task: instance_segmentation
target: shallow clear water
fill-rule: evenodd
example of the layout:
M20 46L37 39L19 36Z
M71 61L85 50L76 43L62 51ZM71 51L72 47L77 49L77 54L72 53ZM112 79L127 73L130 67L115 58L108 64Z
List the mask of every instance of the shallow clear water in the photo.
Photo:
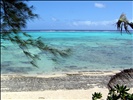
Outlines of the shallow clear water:
M44 42L49 45L55 47L55 48L64 49L70 48L72 51L72 55L67 58L63 58L57 63L56 63L49 59L49 55L45 55L47 54L35 48L30 48L30 51L34 53L39 55L41 59L40 61L37 61L39 68L34 67L29 63L29 59L25 56L17 45L9 43L10 42L3 42L3 43L7 48L8 49L1 48L1 70L2 74L13 74L17 73L30 74L43 74L64 72L83 71L106 71L119 70L127 68L133 68L133 36L126 33L122 35L118 32L96 32L84 32L80 31L82 32L27 32L35 38L39 37L40 36L42 37Z

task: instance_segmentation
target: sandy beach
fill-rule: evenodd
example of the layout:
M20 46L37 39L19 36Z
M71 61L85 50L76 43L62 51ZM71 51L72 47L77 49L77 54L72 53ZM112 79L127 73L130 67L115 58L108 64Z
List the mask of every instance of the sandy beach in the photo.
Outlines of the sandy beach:
M61 74L47 75L2 75L1 78L1 94L2 100L10 100L8 99L17 100L23 99L26 100L35 100L39 99L39 100L43 99L50 100L54 99L55 100L79 100L92 100L92 94L95 92L100 92L104 95L103 96L102 98L105 100L108 93L107 84L111 76L120 71L114 71L112 72L74 72ZM132 89L133 84L131 82L131 88L129 92L132 93L133 93L133 87Z
M2 99L0 100L12 100L10 99L15 100L45 100L43 99L48 100L92 100L92 94L95 92L101 92L102 94L102 99L105 100L106 100L106 98L108 93L108 89L106 88L102 88L94 87L96 88L92 88L87 90L81 90L83 89L79 90L52 90L40 91L24 92L2 92L1 95ZM130 91L130 93L133 93L133 88L131 88Z
M11 99L16 100L22 99L27 100L36 99L34 100L40 99L38 100L42 99L46 99L49 100L53 99L58 100L66 100L64 99L72 100L76 99L77 100L91 100L92 96L92 95L95 91L100 92L104 93L103 94L103 98L106 98L106 96L108 92L109 91L105 88L101 88L103 89L96 87L94 88L93 88L86 90L81 90L83 89L77 90L52 90L40 91L24 92L7 92L2 93L2 100L7 100Z

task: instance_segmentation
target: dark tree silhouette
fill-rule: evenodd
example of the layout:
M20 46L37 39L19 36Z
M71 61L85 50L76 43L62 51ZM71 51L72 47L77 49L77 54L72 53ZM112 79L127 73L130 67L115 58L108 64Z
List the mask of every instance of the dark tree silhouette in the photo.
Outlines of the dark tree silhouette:
M32 6L29 7L25 2L27 1L13 0L1 0L0 4L1 8L0 15L1 13L1 39L9 41L18 45L22 50L25 55L31 59L31 61L30 63L34 66L38 67L36 63L35 63L37 59L39 59L38 55L36 54L31 53L29 50L29 46L32 46L37 48L45 52L49 52L49 53L54 55L54 58L50 58L54 61L56 61L58 57L58 56L65 57L69 55L70 49L64 50L60 50L49 46L44 43L40 37L36 38L38 39L33 39L30 35L24 32L22 32L22 28L25 28L28 20L32 20L38 17L38 15L33 13L33 11L34 7ZM27 38L22 38L22 37L26 37ZM22 33L20 36L20 32Z
M124 26L125 31L130 34L129 29L128 31L128 26L130 26L133 30L133 23L128 21L128 19L127 19L125 14L121 14L121 15L116 24L117 25L117 29L121 31L121 35L122 34L123 26Z

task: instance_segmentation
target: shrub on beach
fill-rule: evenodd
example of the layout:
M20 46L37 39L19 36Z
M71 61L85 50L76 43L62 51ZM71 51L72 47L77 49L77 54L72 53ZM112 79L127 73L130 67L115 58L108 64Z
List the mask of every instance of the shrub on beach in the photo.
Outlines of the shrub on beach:
M127 92L130 90L130 89L123 85L121 85L121 86L117 84L116 87L115 85L113 89L112 87L109 91L108 96L107 94L107 99L105 100L133 100L133 93L131 94ZM92 100L100 100L102 98L102 94L100 93L94 92L96 93L92 94Z
M129 80L132 84L133 76L133 68L129 68L131 69L125 69L113 76L111 78L108 84L109 92L107 96L107 100L133 100L133 92L131 95L129 92L130 89L126 87L128 86L122 84L122 83L126 84L129 83ZM92 100L97 100L102 98L102 94L100 93L94 92L96 93L92 94ZM119 83L120 81L121 83L121 84ZM130 85L132 85L131 83Z

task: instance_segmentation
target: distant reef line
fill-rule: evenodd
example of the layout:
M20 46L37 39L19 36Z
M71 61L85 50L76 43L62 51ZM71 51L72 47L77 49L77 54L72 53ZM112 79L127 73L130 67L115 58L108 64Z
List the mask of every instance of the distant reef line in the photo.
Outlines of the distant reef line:
M30 29L32 30L21 30L24 31L118 31L116 30L80 30L68 29L64 30L66 29L34 29L36 30L32 29L34 30Z
M36 29L38 30L34 29L36 30L32 29L34 30L21 30L24 31L112 31L119 32L119 30L72 30L71 29L69 30L70 29L66 30L61 29L63 30L57 29L43 29L45 30L41 29ZM129 30L129 31L133 31L133 30ZM124 30L124 32L125 32L125 31Z

